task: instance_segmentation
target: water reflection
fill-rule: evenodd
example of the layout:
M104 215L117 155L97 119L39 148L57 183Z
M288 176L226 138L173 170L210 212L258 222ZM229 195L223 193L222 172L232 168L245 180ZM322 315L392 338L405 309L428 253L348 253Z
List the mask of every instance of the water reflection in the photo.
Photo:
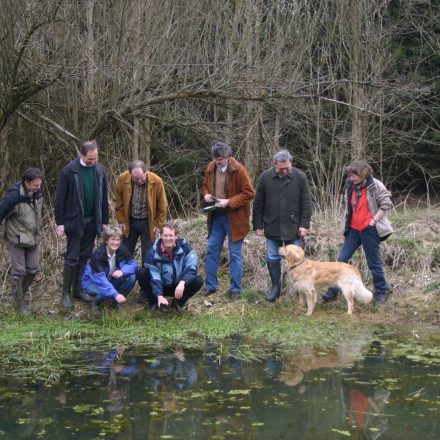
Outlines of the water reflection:
M207 343L202 352L187 351L181 346L162 352L134 352L119 346L106 351L88 352L83 354L84 364L90 374L82 377L72 377L63 382L47 384L21 383L9 380L0 381L0 438L39 439L79 438L150 439L170 438L183 439L295 439L335 439L347 437L356 439L437 438L440 433L438 424L440 403L439 368L390 358L381 344L376 341L369 345L362 340L340 345L336 350L326 350L310 347L301 347L289 353L275 354L252 362L244 360L246 348L243 338L237 335L226 344Z

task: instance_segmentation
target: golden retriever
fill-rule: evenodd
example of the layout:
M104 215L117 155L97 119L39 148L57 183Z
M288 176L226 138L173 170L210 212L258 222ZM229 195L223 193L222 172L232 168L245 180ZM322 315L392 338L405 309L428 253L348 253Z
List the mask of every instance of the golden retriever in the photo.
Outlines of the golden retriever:
M279 248L280 255L286 259L286 268L288 275L299 295L300 303L303 305L307 304L307 311L306 315L310 316L312 314L317 301L317 290L324 289L331 287L336 287L340 288L346 300L349 314L354 313L354 304L355 300L360 303L365 304L369 303L373 298L372 292L367 289L362 282L359 270L355 266L340 262L318 262L306 259L302 248L294 245L289 245Z

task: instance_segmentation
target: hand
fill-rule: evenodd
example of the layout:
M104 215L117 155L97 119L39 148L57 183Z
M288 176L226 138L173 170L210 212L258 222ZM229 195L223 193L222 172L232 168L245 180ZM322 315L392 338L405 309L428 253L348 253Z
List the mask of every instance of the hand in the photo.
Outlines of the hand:
M176 287L175 291L175 295L174 295L176 299L181 299L183 295L185 284L184 280L180 281Z
M181 347L176 347L175 351L175 355L178 360L182 362L186 361L185 360L185 355Z
M263 237L264 235L264 229L257 229L256 231L255 229L255 234L259 237Z
M309 229L303 228L305 227L300 227L299 229L299 233L300 237L304 237L309 234Z
M126 229L126 225L123 223L124 224L119 224L119 226L122 232L124 233Z
M229 204L229 199L217 199L216 206L222 208L226 208Z
M123 276L125 274L120 270L116 270L112 273L111 277L115 278L119 278Z
M56 228L56 234L58 238L59 238L63 237L65 233L64 230L64 225L58 225Z
M124 295L120 294L118 294L115 298L116 302L118 303L122 303L126 302L126 299Z
M168 300L162 295L161 295L157 297L158 303L158 304L159 309L161 305L169 306Z
M160 235L160 230L161 232L160 228L155 226L153 229L153 231L155 235L155 236Z
M215 201L215 197L214 197L210 194L206 194L204 197L205 202L210 203L214 202Z

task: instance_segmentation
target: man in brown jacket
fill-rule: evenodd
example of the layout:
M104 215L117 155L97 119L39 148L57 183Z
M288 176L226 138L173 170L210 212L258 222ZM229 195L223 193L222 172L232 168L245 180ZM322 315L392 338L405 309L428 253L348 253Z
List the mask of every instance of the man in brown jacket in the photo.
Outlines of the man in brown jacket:
M230 256L230 293L232 301L239 300L241 291L243 271L242 246L243 240L249 231L250 203L255 194L253 186L248 173L244 166L231 156L232 152L230 146L222 142L218 142L211 147L212 161L208 164L205 174L203 189L204 199L206 203L214 203L213 209L208 215L208 238L206 258L206 283L204 294L208 295L216 292L218 285L218 266L221 252L225 238L228 237L228 245Z
M119 175L116 190L116 204L115 208L117 220L121 227L124 235L123 244L133 256L138 238L141 237L141 244L142 262L155 237L155 233L159 232L166 220L168 204L162 178L147 170L144 161L136 160L130 164L129 170Z

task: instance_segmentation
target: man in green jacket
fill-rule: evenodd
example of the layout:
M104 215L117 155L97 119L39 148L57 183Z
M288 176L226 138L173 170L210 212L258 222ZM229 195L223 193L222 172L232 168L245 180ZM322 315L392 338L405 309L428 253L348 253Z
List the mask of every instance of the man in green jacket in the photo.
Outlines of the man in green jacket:
M5 196L0 202L0 222L2 222L1 235L7 241L11 264L11 281L14 298L14 306L22 315L29 315L30 311L24 299L34 278L41 270L39 258L39 244L41 239L43 195L41 190L42 178L42 172L36 168L27 168L21 180L9 188Z
M272 168L265 171L260 175L253 207L253 227L256 232L257 236L265 236L267 240L266 261L272 284L271 290L265 298L268 302L274 302L279 297L281 289L281 258L278 251L279 247L290 244L302 246L302 239L309 232L312 209L311 196L306 175L301 171L292 167L292 155L286 150L281 150L274 155Z

